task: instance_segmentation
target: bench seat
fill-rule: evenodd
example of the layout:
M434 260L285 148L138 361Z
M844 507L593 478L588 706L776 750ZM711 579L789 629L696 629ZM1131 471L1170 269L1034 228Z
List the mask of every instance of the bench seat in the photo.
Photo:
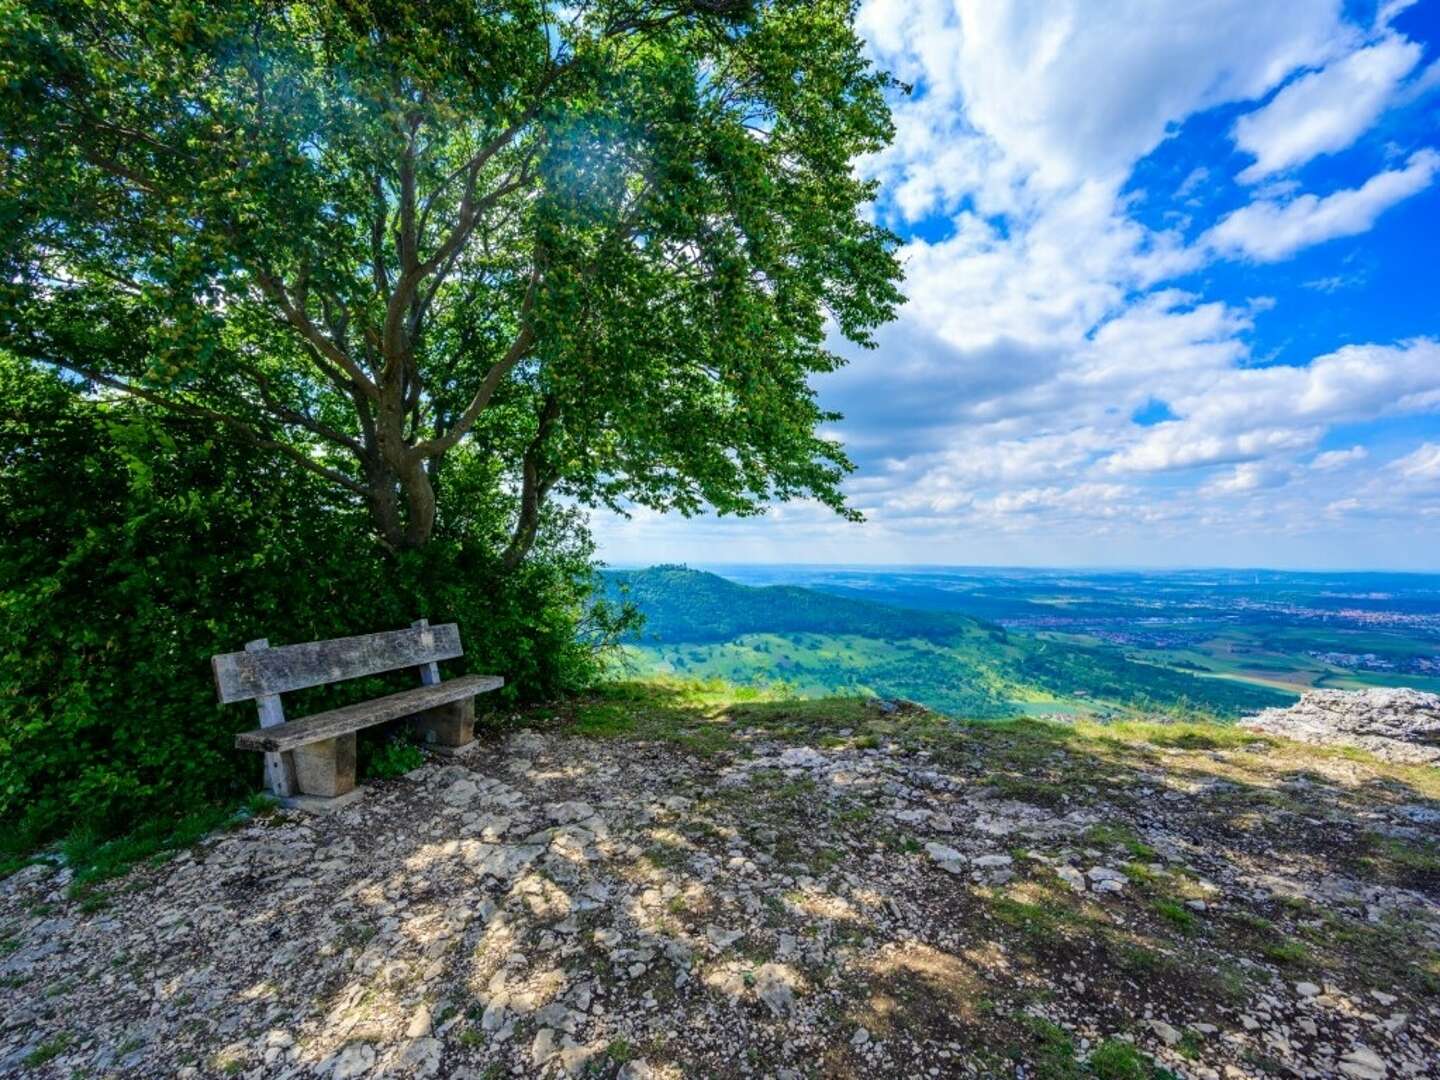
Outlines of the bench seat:
M213 655L211 665L219 702L255 701L260 727L237 735L236 748L263 751L265 781L272 794L285 800L300 795L331 801L356 789L358 730L402 719L425 744L442 753L459 753L473 745L477 695L503 687L503 677L474 674L442 682L438 662L463 656L457 624L431 625L423 617L404 629L271 647L265 637L248 642L242 651ZM403 669L414 669L421 685L414 689L288 721L280 698L285 693Z
M273 726L254 729L237 735L236 748L272 752L292 751L307 744L330 739L372 726L471 698L477 694L492 691L505 685L502 676L469 675L430 685L426 685L367 701L337 708Z

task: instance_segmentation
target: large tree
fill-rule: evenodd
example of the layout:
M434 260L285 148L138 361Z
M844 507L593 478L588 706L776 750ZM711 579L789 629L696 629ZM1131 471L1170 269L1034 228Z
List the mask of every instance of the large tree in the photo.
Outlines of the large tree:
M852 0L212 0L0 0L0 345L103 386L231 427L363 498L382 541L396 549L425 545L435 527L440 463L461 448L515 499L506 563L518 563L533 542L546 498L561 493L580 505L755 513L769 501L808 496L848 514L839 484L850 464L829 438L809 378L841 363L824 345L833 332L865 345L898 301L894 238L863 217L871 186L855 177L852 160L889 139L888 76L871 68L854 33Z

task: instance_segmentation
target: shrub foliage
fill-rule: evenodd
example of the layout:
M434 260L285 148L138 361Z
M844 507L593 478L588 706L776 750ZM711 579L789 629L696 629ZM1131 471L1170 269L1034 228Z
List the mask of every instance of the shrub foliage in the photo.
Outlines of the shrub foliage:
M256 723L253 708L217 705L208 659L260 636L279 644L406 626L415 618L459 622L466 656L445 666L447 676L474 670L505 674L508 684L498 703L559 692L591 679L597 650L625 626L625 614L592 601L591 548L577 521L552 513L535 554L515 572L500 573L487 531L502 530L513 508L477 462L459 457L436 477L450 496L434 542L423 550L394 555L375 543L359 506L310 473L205 425L127 401L95 402L59 378L0 354L0 611L0 814L12 846L38 842L80 825L105 835L155 815L176 816L205 803L255 790L258 756L232 750L233 734ZM286 697L290 716L414 681L412 671Z

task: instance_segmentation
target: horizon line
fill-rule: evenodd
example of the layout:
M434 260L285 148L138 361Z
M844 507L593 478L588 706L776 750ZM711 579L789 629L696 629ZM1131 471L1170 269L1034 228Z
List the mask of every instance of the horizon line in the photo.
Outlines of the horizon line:
M1440 576L1440 567L1431 569L1367 568L1335 566L1321 567L1293 567L1252 565L1162 564L1052 564L956 563L808 562L779 560L769 561L753 560L720 562L716 561L682 562L666 559L656 561L599 559L601 568L619 570L651 568L661 566L683 566L690 569L709 570L724 568L780 568L825 570L996 571L1056 571L1098 573L1201 573L1330 574L1358 574L1433 577Z

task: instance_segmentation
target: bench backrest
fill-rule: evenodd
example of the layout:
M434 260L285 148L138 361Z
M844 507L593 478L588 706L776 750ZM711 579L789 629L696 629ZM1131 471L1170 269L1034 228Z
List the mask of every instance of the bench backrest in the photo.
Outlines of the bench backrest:
M433 626L426 625L387 632L221 654L212 657L212 665L219 701L226 703L253 699L408 667L417 667L463 655L456 623Z

